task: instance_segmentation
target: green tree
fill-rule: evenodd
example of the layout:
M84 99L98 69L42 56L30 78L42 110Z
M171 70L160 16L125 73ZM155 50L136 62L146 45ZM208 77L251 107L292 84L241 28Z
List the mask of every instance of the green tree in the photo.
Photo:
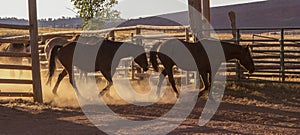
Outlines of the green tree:
M97 23L98 25L102 25L103 28L105 22L108 21L112 21L116 20L120 18L120 12L111 8L118 3L117 0L71 0L73 3L81 19L82 17L83 21L83 25L84 27L92 20L93 25ZM88 26L91 27L97 27L95 26ZM97 22L94 21L97 20Z

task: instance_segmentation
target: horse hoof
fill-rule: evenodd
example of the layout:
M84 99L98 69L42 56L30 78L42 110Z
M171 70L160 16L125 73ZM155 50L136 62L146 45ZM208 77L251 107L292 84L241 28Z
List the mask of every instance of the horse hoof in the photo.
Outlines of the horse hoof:
M53 92L53 95L56 97L58 97L58 94L55 92Z
M106 92L104 90L100 92L99 92L98 96L100 97L105 95Z
M107 94L107 96L109 99L113 99L113 97L109 94Z
M159 93L157 93L156 96L157 99L161 98L163 96Z
M198 99L199 98L203 96L207 90L203 89L205 90L200 91L198 95Z

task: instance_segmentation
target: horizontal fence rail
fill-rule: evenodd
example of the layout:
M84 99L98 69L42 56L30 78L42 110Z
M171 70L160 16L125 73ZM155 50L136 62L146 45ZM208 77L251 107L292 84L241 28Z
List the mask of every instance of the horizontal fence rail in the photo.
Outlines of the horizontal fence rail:
M288 36L284 33L288 30L300 30L300 28L248 28L244 29L237 29L237 35L242 34L241 39L235 39L241 44L249 44L250 43L252 51L253 58L255 65L256 70L254 74L249 74L244 70L240 68L236 68L232 73L236 72L235 77L231 78L231 80L237 80L259 82L272 82L291 83L295 83L300 82L300 44L299 42L300 36L296 39L290 39L285 37ZM251 39L247 38L243 40L243 36L242 32L249 33L246 31L259 31L261 30L272 31L276 31L276 37L257 34L253 34ZM236 75L240 73L242 75Z
M241 35L241 38L235 39L222 39L222 41L229 42L235 42L244 45L251 45L252 52L256 70L255 74L249 74L239 66L238 67L236 61L227 62L228 66L226 71L228 76L228 80L239 81L281 82L283 83L292 82L300 82L300 37L291 39L285 37L287 32L295 30L300 30L300 28L242 28L236 29L237 35ZM58 36L63 36L70 37L76 34L98 34L107 34L114 39L119 36L117 32L129 32L126 41L131 41L146 47L153 45L156 40L165 40L170 37L179 38L187 40L193 38L193 34L189 30L189 26L155 26L140 25L136 26L124 27L90 31L73 31L49 33L39 35L40 37L48 38ZM275 33L276 37L257 34L256 31L263 32L263 31ZM213 29L218 33L230 33L233 29ZM42 66L47 68L47 61L41 61ZM247 38L244 37L244 33L248 34L255 33ZM159 34L154 34L148 31L160 31ZM39 48L41 51L44 47L44 45L40 45ZM45 57L45 54L40 54L41 57ZM165 33L167 34L161 34L161 32ZM46 60L45 58L40 59Z
M20 25L6 24L0 24L0 28L16 29L29 30L30 28L30 26L28 25Z

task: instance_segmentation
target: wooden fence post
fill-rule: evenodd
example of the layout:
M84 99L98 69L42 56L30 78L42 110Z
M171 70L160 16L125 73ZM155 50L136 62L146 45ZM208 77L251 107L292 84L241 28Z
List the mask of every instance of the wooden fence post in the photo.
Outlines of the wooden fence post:
M194 37L200 38L198 37L203 37L203 30L202 13L202 0L188 0L189 19L189 23L191 28L191 30L196 36Z
M190 38L189 33L189 31L190 33L189 28L185 28L185 38L186 42L189 42Z
M235 39L239 36L240 38L240 36L236 29L237 29L236 22L236 13L234 11L230 11L228 14L230 21L230 23L232 30L233 39Z
M131 79L134 80L135 73L133 72L135 72L134 69L135 71L134 67L134 63L132 60L131 66L132 64L131 69ZM131 40L133 44L134 42L134 35L135 34L131 33Z
M43 103L43 99L41 82L40 67L39 57L38 48L38 28L37 17L37 13L36 0L28 0L29 10L29 16L30 34L30 43L31 49L32 67L32 75L33 85L34 101L36 102Z
M141 35L141 28L137 27L139 28L136 28L136 35L138 35L136 39L136 44L139 45L143 46L143 43ZM138 67L134 68L137 70L137 73L142 73L142 69Z
M285 57L284 50L285 52L284 45L284 29L281 29L281 33L280 46L280 60L281 74L281 82L284 83L285 81Z
M202 17L203 21L203 27L204 31L203 34L204 38L211 38L211 32L210 27L211 29L210 22L210 0L202 0L202 13L204 17L203 19Z
M115 41L115 31L113 30L109 32L109 37L111 37L111 40L114 41Z
M240 65L238 61L236 61L236 69L237 81L240 81L241 79L241 74L242 74ZM239 45L240 43L240 36L236 36L236 44ZM240 31L238 28L236 31L236 35L240 35Z
M140 36L141 36L141 28L137 27L136 30L136 37L137 35L136 40L136 44L138 45L142 45L142 40Z

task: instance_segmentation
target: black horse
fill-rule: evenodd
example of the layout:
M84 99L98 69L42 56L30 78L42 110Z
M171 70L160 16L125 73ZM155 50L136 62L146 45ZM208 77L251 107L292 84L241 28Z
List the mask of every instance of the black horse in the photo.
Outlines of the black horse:
M226 61L233 59L237 59L241 65L249 71L249 73L253 73L255 69L254 64L249 47L249 46L245 47L238 45L226 42L222 42L214 40L205 39L195 43L191 43L180 40L175 39L171 39L166 41L159 44L154 45L150 53L150 60L154 68L154 70L158 72L158 64L157 57L160 61L164 68L162 71L162 76L160 76L158 86L158 92L159 94L162 82L166 75L168 75L169 81L177 97L180 95L175 85L175 81L173 77L173 66L177 65L181 69L189 71L198 71L202 78L204 85L204 90L209 90L211 85L211 77L215 77L211 73L216 73L222 62L225 62L220 59L214 59L213 64L209 62L209 57L202 43L203 43L212 49L221 43L222 48L224 52ZM178 49L178 46L182 46L183 44L193 57L194 61L190 61L183 58L178 58L176 62L173 61L172 57L182 57L182 49ZM175 54L170 57L163 52L166 52L170 54ZM193 67L191 62L194 62L197 66ZM218 53L213 55L218 56ZM178 63L185 63L179 65Z
M148 70L148 63L144 47L136 45L131 43L123 42L117 42L105 39L97 44L91 45L75 42L71 42L64 45L63 46L59 45L53 47L50 52L49 64L48 83L50 82L53 76L56 67L55 63L55 59L58 58L58 59L64 68L62 72L60 73L57 81L52 91L55 95L57 93L57 89L62 79L68 74L69 76L69 80L78 95L80 95L75 84L73 81L73 66L75 66L81 70L87 72L93 72L100 71L105 78L108 82L107 86L100 92L100 95L104 95L107 90L109 90L113 83L112 78L115 72L119 62L121 58L129 57L133 57L135 62L146 71ZM90 61L90 56L91 52L95 52L96 50L96 54L95 67L88 66L83 63ZM121 48L123 48L123 52L117 54L117 51Z

